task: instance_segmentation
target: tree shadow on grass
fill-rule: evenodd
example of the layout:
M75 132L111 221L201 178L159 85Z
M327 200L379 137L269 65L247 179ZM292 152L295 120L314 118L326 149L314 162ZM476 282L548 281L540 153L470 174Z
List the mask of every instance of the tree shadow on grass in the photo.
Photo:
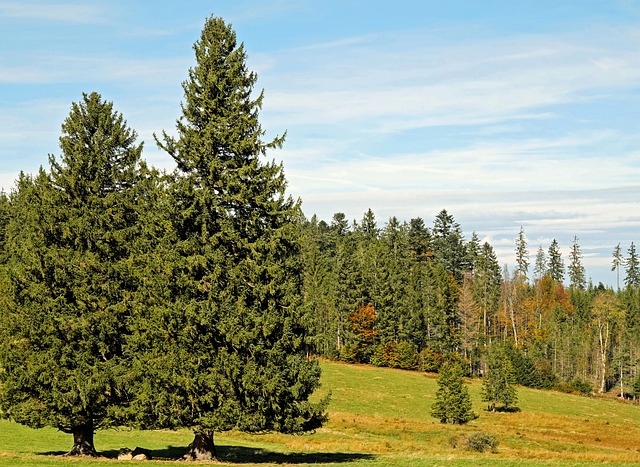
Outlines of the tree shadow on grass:
M484 410L488 412L511 413L517 413L522 411L519 407L509 407L499 406L501 407L488 408Z
M372 460L377 457L371 454L332 452L298 452L284 453L242 446L232 446L218 445L216 448L218 457L221 461L240 464L247 463L258 464L262 463L269 464L313 464L336 463L347 463L362 460ZM188 449L184 446L168 446L164 449L148 450L153 460L166 460L173 461L181 459ZM101 457L117 459L120 450L105 450L98 453ZM55 452L44 452L38 454L45 455L64 455L66 452L59 451Z

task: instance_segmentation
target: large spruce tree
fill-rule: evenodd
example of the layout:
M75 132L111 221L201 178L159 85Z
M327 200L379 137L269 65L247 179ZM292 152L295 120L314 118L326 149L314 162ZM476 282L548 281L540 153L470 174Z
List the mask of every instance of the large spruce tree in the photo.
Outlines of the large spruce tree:
M141 427L191 427L196 435L186 458L203 459L215 457L213 432L235 429L251 432L274 431L293 433L315 429L323 423L325 402L313 405L307 399L319 385L320 370L317 362L307 357L305 347L306 330L301 302L300 213L298 203L285 195L286 181L281 164L263 160L269 150L281 147L283 136L266 143L258 117L263 93L253 95L256 74L247 70L244 46L237 43L235 31L219 17L207 18L200 38L194 45L196 62L183 86L185 97L175 139L164 132L157 143L174 158L178 168L169 190L171 228L165 230L160 256L154 259L159 273L150 286L156 290L145 298L153 303L138 322L129 349L144 374L132 405L132 415Z
M41 169L36 177L21 175L11 196L10 218L6 227L5 258L1 284L3 301L0 314L0 414L30 427L52 426L73 435L74 443L70 455L95 455L93 436L96 429L113 425L116 421L114 415L122 404L123 346L127 322L131 314L130 297L136 287L129 270L133 261L132 242L139 233L138 214L141 208L138 184L144 167L140 163L142 144L136 144L136 132L128 128L122 116L97 94L93 92L74 105L62 126L60 161L50 155L50 170Z

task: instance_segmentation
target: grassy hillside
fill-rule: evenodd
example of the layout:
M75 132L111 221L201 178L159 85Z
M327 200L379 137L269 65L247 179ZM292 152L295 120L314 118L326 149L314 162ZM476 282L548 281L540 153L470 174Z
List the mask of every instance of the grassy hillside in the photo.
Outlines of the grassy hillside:
M289 436L275 434L253 435L226 433L216 437L220 454L230 465L321 464L328 466L350 465L375 466L486 465L583 465L607 462L614 465L630 465L640 463L640 406L608 399L590 398L519 388L518 394L522 411L517 413L486 413L480 401L480 381L470 381L470 390L478 418L465 426L444 426L428 415L436 388L436 375L324 362L322 393L332 392L331 419L326 427L311 435ZM75 461L57 456L71 447L71 437L49 429L31 430L9 422L0 422L0 465L59 466L72 464L87 465L121 464L109 459ZM154 451L156 457L176 458L191 440L189 431L164 431L148 432L108 430L96 433L96 448L106 456L115 457L119 448L140 446ZM475 453L464 449L464 440L475 431L490 433L499 440L498 452ZM172 462L153 462L153 465L176 465Z

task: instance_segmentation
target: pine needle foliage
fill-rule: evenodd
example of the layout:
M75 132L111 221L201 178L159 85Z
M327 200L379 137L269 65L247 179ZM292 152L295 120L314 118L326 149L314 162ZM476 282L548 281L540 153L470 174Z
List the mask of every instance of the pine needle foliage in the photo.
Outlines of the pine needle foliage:
M164 230L159 256L154 259L159 271L148 299L152 302L131 341L131 352L138 357L144 388L137 390L132 408L136 424L148 428L191 427L196 434L194 445L203 444L200 451L213 451L213 432L235 429L249 432L274 431L293 433L315 429L324 422L326 400L314 405L307 400L319 385L320 369L316 361L307 357L304 343L308 332L301 303L300 204L285 195L286 182L282 166L266 159L267 152L281 147L285 137L279 136L266 143L258 117L264 94L253 95L257 76L247 69L244 45L238 44L234 30L219 17L207 18L200 38L194 45L196 62L183 86L185 97L175 139L165 132L156 141L176 162L177 170L169 184L165 220L171 227ZM192 458L206 459L192 450Z
M431 416L439 419L441 423L458 424L464 424L476 418L472 410L472 405L469 393L463 379L463 370L461 364L456 360L450 359L442 365L437 382L437 389L434 403L431 410Z
M41 169L36 176L21 175L11 196L11 210L6 228L5 259L1 284L3 301L0 312L0 411L4 416L31 427L51 426L74 435L74 446L70 454L95 454L93 435L95 429L112 426L117 423L114 413L124 402L120 376L124 369L123 344L131 311L130 298L136 287L131 275L131 265L134 261L133 241L139 234L139 213L144 209L139 182L145 178L146 168L140 162L142 145L136 143L136 132L127 127L122 115L96 93L90 93L72 105L71 112L62 125L61 158L49 156L50 170Z
M506 347L502 345L496 345L488 352L487 371L483 378L482 385L482 400L488 403L488 410L494 411L499 410L512 410L516 409L517 400L517 394L515 386L516 380L516 374L508 354Z

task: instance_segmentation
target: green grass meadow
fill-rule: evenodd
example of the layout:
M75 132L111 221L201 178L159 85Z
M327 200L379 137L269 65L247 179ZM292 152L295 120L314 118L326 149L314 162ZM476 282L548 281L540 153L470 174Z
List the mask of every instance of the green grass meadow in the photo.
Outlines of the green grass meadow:
M590 465L604 463L611 465L640 465L640 406L607 398L593 398L522 388L518 388L520 413L487 413L480 399L480 380L469 380L470 390L478 418L464 426L443 425L429 415L436 388L436 375L356 365L323 362L323 385L317 396L331 392L330 420L325 427L312 434L297 436L270 434L251 435L232 432L215 435L221 461L216 465L265 466L277 465L372 466L497 465ZM74 459L61 456L71 447L71 436L52 429L33 430L7 421L0 421L0 466L45 466L131 464L136 462L115 460L119 449L141 447L151 450L155 460L142 463L154 465L175 465L175 461L185 450L192 437L189 431L158 431L108 430L96 432L95 444L102 457L97 459ZM476 453L465 448L465 439L476 430L488 433L499 439L497 452Z

